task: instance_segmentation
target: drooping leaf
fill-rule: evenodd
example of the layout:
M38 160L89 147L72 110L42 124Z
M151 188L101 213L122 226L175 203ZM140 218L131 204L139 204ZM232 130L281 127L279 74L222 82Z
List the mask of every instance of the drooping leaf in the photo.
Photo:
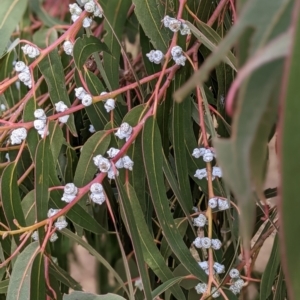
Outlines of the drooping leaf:
M148 273L145 267L143 253L140 238L132 209L128 195L129 191L125 192L128 185L124 187L117 177L116 181L119 193L121 199L120 204L121 208L123 211L123 216L128 227L127 229L130 236L131 240L135 253L137 264L141 278L143 283L145 298L150 300L151 296L151 291L149 281Z
M155 0L133 0L135 7L135 13L145 33L149 38L155 49L160 50L164 52L167 50L170 37L168 30L163 25L161 21L164 16L160 15L158 7L162 7L163 3Z
M176 226L169 209L168 199L166 198L163 175L161 167L163 165L162 152L162 148L159 131L155 119L151 117L145 123L143 131L143 151L144 163L152 200L160 224L164 233L164 236L168 242L173 252L190 273L194 275L202 281L206 282L207 277L201 268L200 269L195 260L186 246L183 242L181 237L176 228Z
M49 191L48 193L49 183L49 157L52 153L49 153L50 149L50 145L49 138L47 138L42 140L38 143L37 147L35 159L35 199L36 219L38 222L43 220L47 218L48 205ZM42 245L43 243L45 232L43 227L38 230L40 244Z
M267 299L272 292L272 287L273 289L274 282L277 276L277 272L279 268L280 263L279 244L278 235L276 235L274 241L271 253L266 267L263 274L261 283L260 288L260 298L263 299Z
M38 253L39 246L38 242L33 242L27 246L17 258L11 275L6 298L8 300L31 300L30 296L31 278L32 265Z
M281 227L280 243L281 249L281 260L290 299L297 299L300 292L300 286L297 279L300 275L299 273L300 269L299 244L295 242L295 237L300 227L298 211L300 207L296 197L299 189L298 181L294 176L298 176L300 169L300 161L294 156L300 144L300 141L295 134L300 130L300 120L297 116L297 112L300 104L298 100L300 95L299 85L300 67L298 60L300 53L300 41L299 37L300 31L300 11L299 2L295 3L293 19L293 44L286 62L286 67L283 76L284 79L282 87L280 117L281 121L279 127L279 156L281 180L279 212Z
M9 164L4 170L1 177L0 190L2 202L2 205L7 222L11 230L19 229L14 222L16 219L20 226L25 227L26 224L21 204L21 200L19 192L19 188L17 184L16 167L16 162ZM19 235L14 235L15 243L20 244Z
M106 44L100 41L101 40L94 36L89 36L83 35L83 37L81 37L77 38L74 45L73 50L74 61L76 66L79 70L82 68L88 57L89 57L94 53L98 53L104 51L107 53L111 54L110 50L109 49Z
M33 262L31 272L30 294L30 299L41 299L45 296L46 292L45 272L44 261L44 256L42 252L38 253Z
M24 13L27 6L27 0L18 0L12 1L8 0L4 0L1 4L0 17L1 22L0 25L0 34L1 38L0 53L0 58L4 54L8 46L8 45L11 35L20 21Z

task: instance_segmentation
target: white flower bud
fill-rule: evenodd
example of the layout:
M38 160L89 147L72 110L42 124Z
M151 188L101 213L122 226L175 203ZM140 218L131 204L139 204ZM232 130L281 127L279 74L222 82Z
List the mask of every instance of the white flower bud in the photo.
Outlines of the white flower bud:
M63 45L64 52L68 55L72 55L73 53L73 49L74 45L69 41L65 41Z
M90 196L91 200L95 203L100 205L103 204L106 200L106 198L104 193L92 193Z
M89 130L90 133L94 133L96 131L93 125L91 124L90 123Z
M117 170L115 170L112 168L111 167L107 173L108 178L111 179L115 179L115 176L119 176L119 171Z
M31 77L29 73L25 72L22 72L18 74L18 77L20 81L24 83L24 84L29 82L30 81L31 83Z
M168 16L167 14L163 19L162 21L165 27L169 28L170 22L172 20L177 20L173 18Z
M5 157L8 162L10 162L10 158L9 153L7 153L6 152Z
M93 157L94 164L98 167L100 171L106 173L110 170L111 166L111 164L109 160L105 158L101 155L96 155L98 156Z
M229 275L232 279L236 279L240 277L240 274L239 270L238 270L234 268L230 270Z
M142 279L140 278L138 278L135 282L134 284L136 288L138 288L141 292L144 288L143 287Z
M78 189L73 183L69 183L65 185L64 189L64 193L70 195L77 195L78 191Z
M218 298L220 295L219 289L218 291L216 287L212 287L211 294L212 292L212 298Z
M199 211L197 207L193 206L195 207L192 207L192 210L197 213Z
M41 138L45 138L44 137L49 135L49 130L45 131L46 130L42 129L37 131L38 133L41 137Z
M181 26L181 21L171 18L173 19L169 20L169 24L168 28L173 32L178 32L180 30Z
M114 158L120 151L121 150L111 147L107 152L107 153L110 158Z
M73 4L69 4L69 10L71 14L71 15L75 15L78 16L82 13L82 9L75 3Z
M7 110L6 109L6 106L3 104L0 105L0 110L3 111Z
M193 245L197 248L202 248L201 238L199 237L198 237L193 241Z
M29 56L30 58L34 58L40 54L40 51L35 47L27 44L20 48L23 50L24 54Z
M150 52L145 55L148 57L148 58L150 62L154 62L155 64L159 64L163 61L164 57L164 53L163 55L162 51L158 50L151 50Z
M74 15L71 16L71 20L75 23L79 17L79 15L72 14Z
M31 237L34 241L38 241L38 231L34 231L31 236Z
M243 287L245 283L244 280L239 278L240 279L237 279L234 283L234 284L238 289L242 289L242 287Z
M118 138L122 139L126 138L126 142L128 140L131 134L133 129L132 128L128 123L124 122L125 123L122 123L120 127L115 134Z
M214 154L211 149L206 149L204 154L203 155L203 161L207 162L211 162L213 160L214 156Z
M98 17L102 18L103 14L103 12L96 4L96 7L94 11L94 17Z
M196 157L194 158L198 158L202 156L203 156L203 155L205 152L206 148L195 148L193 151L192 156Z
M174 61L175 61L176 65L180 65L185 66L186 57L183 55L179 56L181 57L173 57Z
M102 184L98 183L93 183L90 188L90 192L93 193L103 193L103 188Z
M205 270L209 269L209 266L208 261L200 261L202 262L198 262L198 264L201 268L201 269Z
M115 163L115 167L118 169L124 168L123 158L121 158Z
M62 198L61 199L61 200L66 202L69 203L75 199L76 197L76 195L71 195L64 193Z
M55 110L58 112L63 112L68 109L68 106L62 101L58 101L60 102L55 103Z
M24 128L20 128L13 130L11 133L10 140L11 138L11 143L12 145L17 144L21 144L23 140L25 140L27 136L27 130Z
M174 48L173 46L171 50L171 54L173 58L173 59L182 56L182 54L183 52L181 47L179 46L174 46Z
M221 248L222 244L222 242L218 239L212 239L211 242L211 247L215 250L219 250Z
M219 199L218 200L218 206L219 210L225 210L230 208L230 205L227 200Z
M75 90L75 96L79 99L81 100L87 93L83 87L81 87L73 89Z
M213 266L213 267L217 274L221 274L225 272L225 266L217 262L215 262Z
M45 127L45 120L44 120L36 119L38 120L34 120L33 124L35 129L39 131L40 130L44 129Z
M67 123L68 120L70 116L68 115L63 116L58 118L59 122L63 123Z
M199 178L197 179L202 179L207 176L207 172L206 168L202 168L204 169L197 169L195 175L194 173L194 177Z
M54 232L51 236L49 240L51 241L49 242L54 242L58 239L58 235Z
M34 116L36 119L45 120L47 119L46 115L43 109L36 109L34 112Z
M55 209L51 208L48 210L47 217L50 218L54 216L54 215L58 213L61 209Z
M83 96L82 100L82 104L87 107L88 105L89 107L92 103L92 96L88 94L87 94Z
M202 239L201 237L201 244L203 248L207 249L211 247L211 239L207 237L203 237Z
M93 0L88 2L84 5L85 12L86 11L90 13L93 13L95 10L96 6Z
M207 288L207 284L203 283L200 283L195 286L195 287L197 294L204 294L206 292Z
M205 215L204 214L200 214L198 217L193 219L193 225L197 227L204 227L206 225L207 221L207 219Z
M214 165L212 172L212 174L214 177L218 177L221 178L222 176L222 171L219 167L215 167Z
M17 63L16 61L15 67L15 71L17 72L21 72L25 70L27 66L26 65L23 61L18 61Z
M108 98L105 102L104 107L108 113L114 109L115 107L115 100L110 98L109 100Z
M85 28L86 28L90 27L92 23L92 19L87 17L85 18L84 18L82 26Z
M181 26L180 31L181 35L187 35L191 34L190 28L185 23L181 23Z
M233 284L233 285L230 286L229 289L234 295L236 295L240 293L240 289Z
M134 163L129 157L129 155L128 157L127 155L122 158L122 159L124 166L124 168L129 170L132 171Z
M59 230L60 230L67 227L68 224L66 220L65 216L60 216L54 224L55 227Z
M213 209L217 207L218 205L218 198L214 197L215 198L210 198L208 202L209 207Z

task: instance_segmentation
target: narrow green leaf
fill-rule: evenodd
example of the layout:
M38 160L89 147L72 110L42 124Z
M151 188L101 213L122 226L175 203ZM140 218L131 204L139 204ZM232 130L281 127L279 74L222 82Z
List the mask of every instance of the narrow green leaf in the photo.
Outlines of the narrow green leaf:
M106 72L107 77L109 82L111 86L106 87L110 89L115 89L119 88L119 64L121 52L121 48L115 37L116 35L120 41L124 30L124 25L126 21L127 17L127 13L132 3L130 0L113 0L107 1L101 0L100 2L104 10L105 14L105 18L104 29L106 30L106 34L104 38L104 41L110 50L112 55L105 53L103 55L103 66ZM110 27L108 24L109 21ZM111 31L114 30L114 32Z
M49 139L51 151L53 157L53 161L56 162L58 158L64 139L63 133L61 127L59 126L59 122L50 122L49 125Z
M96 250L82 239L75 234L71 232L71 231L67 229L64 229L60 232L74 242L79 244L86 249L93 255L94 255L97 260L105 267L109 270L127 294L128 296L129 294L129 293L124 283L121 278L107 261L104 257L99 254L97 250Z
M4 54L7 48L11 35L20 21L24 13L27 6L27 0L5 0L1 2L0 19L0 34L1 38L0 51L0 58Z
M31 275L30 294L30 299L42 299L45 297L46 293L45 271L44 262L44 257L43 253L40 252L35 258L32 265Z
M84 292L80 292L76 291L77 292L73 292L69 295L64 295L63 300L103 300L124 300L126 299L118 295L109 293L105 295L97 295L89 293Z
M263 274L260 286L260 299L267 299L270 295L272 293L272 289L274 285L274 282L277 276L278 268L279 270L280 261L279 244L278 235L276 234L273 245L271 253L266 267L263 273Z
M21 200L19 192L19 188L17 184L16 168L16 164L15 162L8 165L4 170L1 177L0 190L2 202L2 205L7 222L11 230L18 229L14 222L16 219L20 226L26 227L26 224L21 204ZM16 244L20 244L19 235L14 235L14 237Z
M116 178L116 181L119 193L121 199L120 204L121 208L123 211L123 216L125 219L128 226L128 232L131 238L131 241L133 246L137 264L139 271L143 284L144 289L143 289L146 300L151 298L151 291L150 287L148 274L145 266L143 253L140 238L138 231L137 226L132 209L128 195L129 193L128 188L129 190L129 185L123 186L120 182L118 178Z
M300 294L300 287L298 279L300 276L300 255L299 257L300 245L295 240L297 233L300 229L300 223L299 214L300 204L297 197L299 190L298 175L300 171L300 163L299 159L295 158L294 154L297 153L300 145L300 139L296 136L300 129L300 119L297 113L300 108L300 104L299 100L300 94L299 86L300 66L298 62L300 53L300 7L299 2L295 2L294 12L292 24L293 28L293 44L286 62L285 72L283 74L283 83L281 97L280 121L279 130L279 156L281 180L279 211L281 228L280 242L282 255L281 256L282 265L285 275L286 284L288 289L289 299L297 299Z
M199 20L198 22L197 20L197 25L200 30L197 29L194 25L187 21L186 22L187 26L188 25L192 32L200 42L204 44L207 48L213 52L214 51L215 51L222 39L212 28ZM224 61L229 65L236 71L237 71L237 64L236 59L232 52L230 50L226 56L225 55Z
M81 285L74 279L72 278L68 272L64 270L56 264L52 263L50 266L49 271L49 273L53 275L56 279L65 285L74 290L76 290L81 291L82 289Z
M8 289L10 279L6 279L0 282L0 294L6 294Z
M163 170L167 180L177 199L189 222L191 226L191 228L193 228L192 221L190 215L190 209L187 205L186 201L184 199L183 195L178 186L178 183L173 172L169 163L164 154L163 155Z
M35 197L36 219L38 222L43 220L47 218L48 204L49 194L48 190L49 186L49 157L51 154L49 153L50 147L49 138L41 140L38 144L36 152L35 161ZM40 228L38 231L40 244L42 245L43 243L45 232L44 228Z
M73 54L74 60L76 67L80 70L83 66L87 59L88 58L94 53L98 53L103 51L110 54L112 53L110 51L106 44L100 41L101 40L94 36L89 36L83 35L83 37L80 37L76 39L73 50Z
M48 87L48 92L53 106L55 106L55 103L62 101L70 108L71 104L66 87L65 76L64 71L60 57L58 53L57 49L52 50L38 65L39 68L44 77ZM45 29L41 29L33 35L33 39L36 44L41 47L46 47L57 40L58 36L56 31L52 29L51 30ZM77 134L74 122L74 116L71 114L68 120L67 125L74 136L77 136Z
M184 123L187 117L183 108L184 104L174 103L172 111L172 117L171 121L172 131L172 140L176 170L176 174L178 179L179 188L184 198L186 203L186 207L192 208L193 204L190 185L188 176L186 176L188 173L188 169L186 159L186 149L187 148L183 147L184 143ZM178 81L181 79L176 79L174 80Z
M48 27L51 27L59 25L67 25L67 23L66 22L62 22L60 19L50 16L41 5L41 1L37 0L30 0L29 3L30 7L32 10L38 17L43 23L45 25Z
M180 281L184 279L184 277L175 277L171 279L170 279L162 284L158 287L152 292L152 299L156 299L159 295L168 290L174 285L179 283ZM186 297L184 296L183 296L184 298L178 298L180 299L184 299Z
M186 268L192 274L204 282L208 279L203 270L198 265L183 241L179 233L176 228L176 226L169 209L169 203L165 193L164 180L161 166L163 165L162 148L159 130L154 119L151 116L145 123L143 131L143 151L144 163L152 200L156 213L164 234L164 236L168 242L173 252Z
M134 217L134 221L136 225L140 239L144 257L145 261L162 282L167 281L174 277L172 273L167 266L164 259L160 253L158 249L153 240L153 238L150 233L141 208L140 202L134 189L130 184L126 184L125 187ZM178 299L184 299L184 295L181 289L177 286L171 286L170 290L174 295Z
M141 26L142 26L145 33L150 39L151 42L156 49L165 52L168 48L168 43L170 39L170 34L167 29L163 26L162 22L161 22L164 16L160 15L158 6L162 7L163 3L159 1L153 0L133 0L133 4L135 5L135 13L138 19Z
M28 226L33 225L36 219L35 206L35 192L36 191L32 190L23 198L21 203L24 216L26 221L26 225Z
M38 253L39 246L38 242L33 242L27 246L17 258L12 271L8 288L6 300L31 300L30 293L31 273L32 269L32 265Z

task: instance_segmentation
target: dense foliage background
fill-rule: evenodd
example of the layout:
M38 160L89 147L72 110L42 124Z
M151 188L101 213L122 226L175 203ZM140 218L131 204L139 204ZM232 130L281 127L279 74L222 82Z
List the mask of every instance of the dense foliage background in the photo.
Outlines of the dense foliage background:
M299 225L298 176L300 165L297 155L300 145L297 133L300 128L299 109L300 0L89 0L67 1L45 0L2 0L0 8L0 169L1 175L0 240L0 298L12 300L39 299L101 299L105 300L132 299L296 299L300 292L299 279L300 262L297 236ZM88 293L71 277L66 257L75 244L79 244L98 260L98 295ZM267 143L275 137L281 177L279 187L264 188L269 156ZM254 272L255 262L266 239L272 235L276 236L263 274ZM279 194L278 203L270 207L266 200ZM256 294L250 295L248 285L255 285Z

